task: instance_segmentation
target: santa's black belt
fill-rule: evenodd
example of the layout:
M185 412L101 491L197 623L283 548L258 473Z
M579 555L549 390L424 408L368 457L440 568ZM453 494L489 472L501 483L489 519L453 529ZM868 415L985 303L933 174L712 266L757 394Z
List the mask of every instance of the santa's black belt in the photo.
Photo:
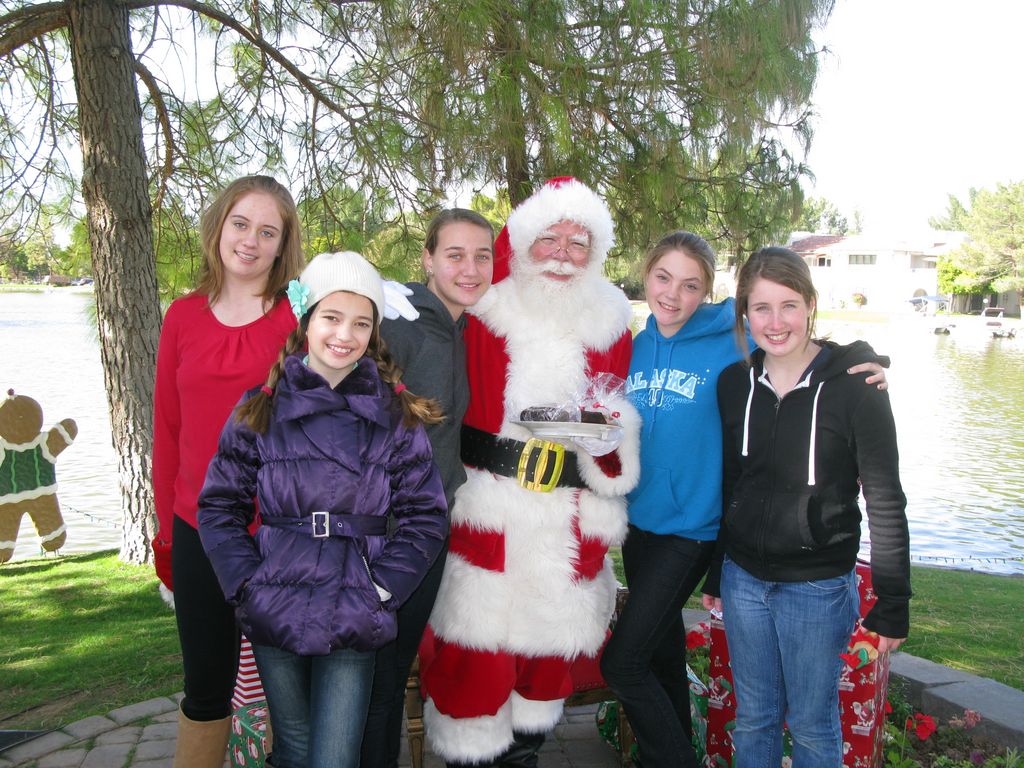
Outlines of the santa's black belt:
M315 511L305 517L261 516L262 524L291 530L309 535L315 538L340 537L354 538L364 536L388 534L389 516L336 513L325 511Z
M504 476L516 478L522 487L532 490L545 492L557 487L586 488L580 476L575 453L566 451L563 445L534 437L525 442L509 438L502 438L463 424L461 434L461 456L464 464Z

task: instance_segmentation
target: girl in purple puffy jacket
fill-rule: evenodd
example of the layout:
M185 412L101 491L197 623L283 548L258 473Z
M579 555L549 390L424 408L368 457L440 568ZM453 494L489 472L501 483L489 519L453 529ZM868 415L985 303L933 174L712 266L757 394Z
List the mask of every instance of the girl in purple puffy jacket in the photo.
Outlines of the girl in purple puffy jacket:
M299 322L263 386L246 394L225 427L199 499L200 536L221 586L253 648L271 713L275 748L266 765L278 768L356 767L377 648L395 638L395 611L412 593L439 552L447 531L445 495L422 424L440 420L438 404L407 391L378 334L385 292L377 271L358 254L348 252L317 255L287 292ZM246 532L258 509L263 524L253 538Z

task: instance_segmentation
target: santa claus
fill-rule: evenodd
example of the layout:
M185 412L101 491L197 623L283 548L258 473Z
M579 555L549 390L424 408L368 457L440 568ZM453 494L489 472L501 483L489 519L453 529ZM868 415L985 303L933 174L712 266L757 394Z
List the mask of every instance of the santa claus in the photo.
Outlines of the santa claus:
M631 309L623 293L603 277L603 264L614 239L611 214L600 196L573 178L552 180L514 210L495 245L494 285L472 311L465 332L471 401L463 423L462 454L468 476L451 509L450 549L444 575L421 652L421 679L426 696L425 723L433 751L451 764L537 765L536 751L560 717L564 698L572 691L572 666L597 656L606 636L617 587L606 552L626 537L625 495L637 482L639 418L622 393L594 383L628 375ZM581 393L589 393L583 407L602 413L618 427L591 429L571 426L543 429L546 439L539 439L523 422L524 409L556 405L554 420L579 418L561 406L580 402Z

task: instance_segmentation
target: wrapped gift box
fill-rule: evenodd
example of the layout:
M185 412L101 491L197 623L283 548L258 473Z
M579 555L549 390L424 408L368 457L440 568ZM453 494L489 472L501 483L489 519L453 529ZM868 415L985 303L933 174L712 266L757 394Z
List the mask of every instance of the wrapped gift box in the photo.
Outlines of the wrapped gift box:
M266 732L268 720L268 710L264 701L245 705L235 710L232 717L229 744L229 755L233 768L263 768L266 754Z
M883 728L889 669L889 655L885 654L863 663L856 669L844 663L840 681L840 705L843 734L844 768L874 768L881 765ZM720 768L732 765L733 748L731 734L735 724L736 701L733 689L727 641L723 621L712 617L711 629L706 756L705 765ZM856 567L861 617L865 616L877 600L872 588L869 564L859 561ZM791 741L785 733L784 754L791 755ZM856 633L851 639L851 646L857 637Z
M232 708L237 709L244 706L265 700L265 696L254 657L250 641L242 634L241 640L238 671L232 699Z
M690 712L693 735L693 742L697 755L698 761L704 761L706 752L705 747L707 735L708 701L708 689L687 664L687 670L689 686Z
M265 696L254 658L250 641L243 635L241 639L239 666L232 702L233 711L229 744L229 754L232 766L236 768L263 768L265 760L269 719Z

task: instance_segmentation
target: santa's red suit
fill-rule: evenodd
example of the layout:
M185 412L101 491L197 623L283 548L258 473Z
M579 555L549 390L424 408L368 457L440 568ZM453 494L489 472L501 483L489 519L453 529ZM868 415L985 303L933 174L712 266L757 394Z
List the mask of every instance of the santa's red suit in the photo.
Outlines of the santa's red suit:
M638 481L638 415L622 394L603 404L623 426L623 439L614 452L595 459L566 438L563 476L551 491L527 489L513 471L530 431L516 423L523 408L567 402L600 372L627 377L631 342L631 309L623 293L601 276L601 265L612 242L611 218L601 199L575 180L550 182L513 212L496 245L495 284L471 313L465 333L471 402L464 420L463 454L468 476L451 509L451 540L445 572L421 653L421 679L426 696L425 725L434 752L451 763L487 761L499 756L513 743L513 733L543 733L559 721L564 697L571 692L570 668L576 659L596 656L605 639L617 587L606 553L609 546L621 544L626 532L625 495ZM540 231L564 219L584 225L591 233L591 262L569 291L530 290L541 277L516 268ZM511 251L511 275L503 261Z

